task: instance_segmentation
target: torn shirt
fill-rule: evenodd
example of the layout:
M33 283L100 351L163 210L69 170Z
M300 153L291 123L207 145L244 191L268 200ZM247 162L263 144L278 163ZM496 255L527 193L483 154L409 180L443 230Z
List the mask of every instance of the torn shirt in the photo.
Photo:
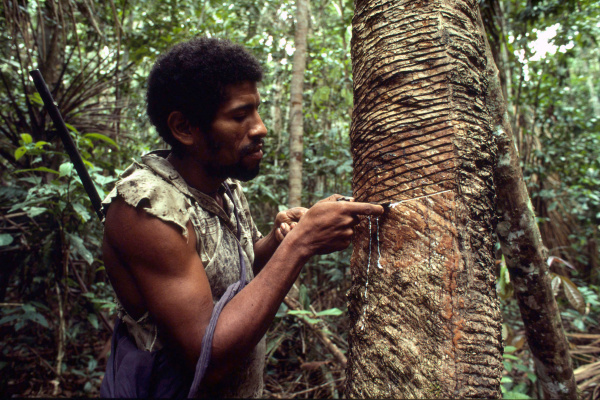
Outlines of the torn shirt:
M241 186L237 181L229 179L226 182L232 191L233 199L223 195L223 208L213 198L189 186L165 157L170 151L155 151L142 157L142 163L135 162L124 171L116 185L103 202L104 213L116 197L120 197L128 204L134 207L142 207L147 213L175 226L185 238L189 238L187 225L190 220L196 236L196 249L205 269L215 303L221 298L228 286L239 280L239 260L237 230L233 201L238 209L241 229L240 240L246 265L253 266L254 258L253 244L262 237L252 219L248 205ZM255 348L221 384L205 395L221 397L258 397L262 395L265 346L264 337ZM146 315L136 321L119 306L119 317L125 325L129 334L134 340L138 350L155 351L162 349L164 344L158 328L150 316ZM247 281L254 277L252 268L247 269Z

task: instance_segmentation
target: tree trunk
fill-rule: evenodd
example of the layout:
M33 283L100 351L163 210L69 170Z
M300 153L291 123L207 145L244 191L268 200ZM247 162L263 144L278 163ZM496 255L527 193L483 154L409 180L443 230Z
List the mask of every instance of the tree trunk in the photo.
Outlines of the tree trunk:
M291 103L290 110L290 159L289 182L289 198L288 203L289 207L301 207L302 179L303 143L302 139L303 131L302 96L303 92L304 74L306 66L307 39L308 25L308 0L296 0L296 9L295 50L293 58L292 75L290 90Z
M352 261L352 287L349 293L350 330L346 393L347 397L446 398L478 397L499 398L502 367L501 317L495 290L493 246L495 188L492 177L496 148L493 136L493 123L485 106L487 93L485 40L478 28L477 0L395 1L356 0L352 46L355 106L351 130L351 142L354 164L354 196L361 201L402 201L378 219L364 219L356 231Z
M507 113L497 69L493 63L489 63L487 74L489 80L487 100L487 106L492 118L498 150L498 156L494 176L497 192L496 206L498 219L497 233L515 291L525 329L528 342L536 367L536 373L542 387L544 398L577 399L577 389L567 342L548 273L547 256L535 218L533 207L523 179L520 162ZM491 52L489 46L486 42L486 50L491 60Z

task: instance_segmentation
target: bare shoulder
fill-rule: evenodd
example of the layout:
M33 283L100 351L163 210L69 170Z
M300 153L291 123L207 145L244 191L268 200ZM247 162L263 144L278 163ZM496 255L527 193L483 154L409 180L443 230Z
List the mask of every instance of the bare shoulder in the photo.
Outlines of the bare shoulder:
M106 245L110 246L124 263L132 267L142 262L146 268L157 267L161 269L168 269L170 265L176 264L182 258L195 256L195 235L193 229L188 229L188 237L184 236L179 228L173 224L163 221L149 214L141 207L134 207L128 204L123 200L118 198L113 201L106 215L104 240Z

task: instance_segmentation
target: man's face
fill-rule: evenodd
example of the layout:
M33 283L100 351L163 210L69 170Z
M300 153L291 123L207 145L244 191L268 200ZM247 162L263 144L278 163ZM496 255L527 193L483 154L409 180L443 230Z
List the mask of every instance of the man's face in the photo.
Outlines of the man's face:
M262 157L263 139L266 135L267 131L258 113L258 109L260 102L260 97L258 93L256 83L252 82L245 82L237 84L233 84L226 87L226 101L219 107L209 131L205 135L206 144L203 159L206 171L217 178L232 178L247 181L254 178L258 174Z

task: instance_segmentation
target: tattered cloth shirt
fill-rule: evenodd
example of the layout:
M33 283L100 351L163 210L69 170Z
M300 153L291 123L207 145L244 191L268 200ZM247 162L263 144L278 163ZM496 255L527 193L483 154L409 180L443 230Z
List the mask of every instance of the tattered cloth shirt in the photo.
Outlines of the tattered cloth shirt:
M223 208L211 197L189 186L174 168L166 159L169 151L155 151L142 157L142 163L134 162L121 176L115 187L103 202L105 211L116 197L120 197L128 204L134 207L141 207L149 214L178 228L184 237L188 239L187 222L191 221L196 237L196 249L205 269L211 289L215 305L228 287L239 280L240 252L244 256L246 265L251 266L254 261L253 244L262 237L253 222L246 199L238 182L229 178L226 182L234 196L223 195ZM173 354L152 317L147 314L136 320L130 316L119 305L119 316L113 337L113 347L101 391L101 397L186 397L195 371L185 371L181 362L174 359ZM200 394L207 397L262 397L265 348L264 337L246 358L241 359L236 368L217 386ZM237 226L233 202L239 211L241 246L243 251L238 252ZM247 268L247 281L253 278L252 268Z

